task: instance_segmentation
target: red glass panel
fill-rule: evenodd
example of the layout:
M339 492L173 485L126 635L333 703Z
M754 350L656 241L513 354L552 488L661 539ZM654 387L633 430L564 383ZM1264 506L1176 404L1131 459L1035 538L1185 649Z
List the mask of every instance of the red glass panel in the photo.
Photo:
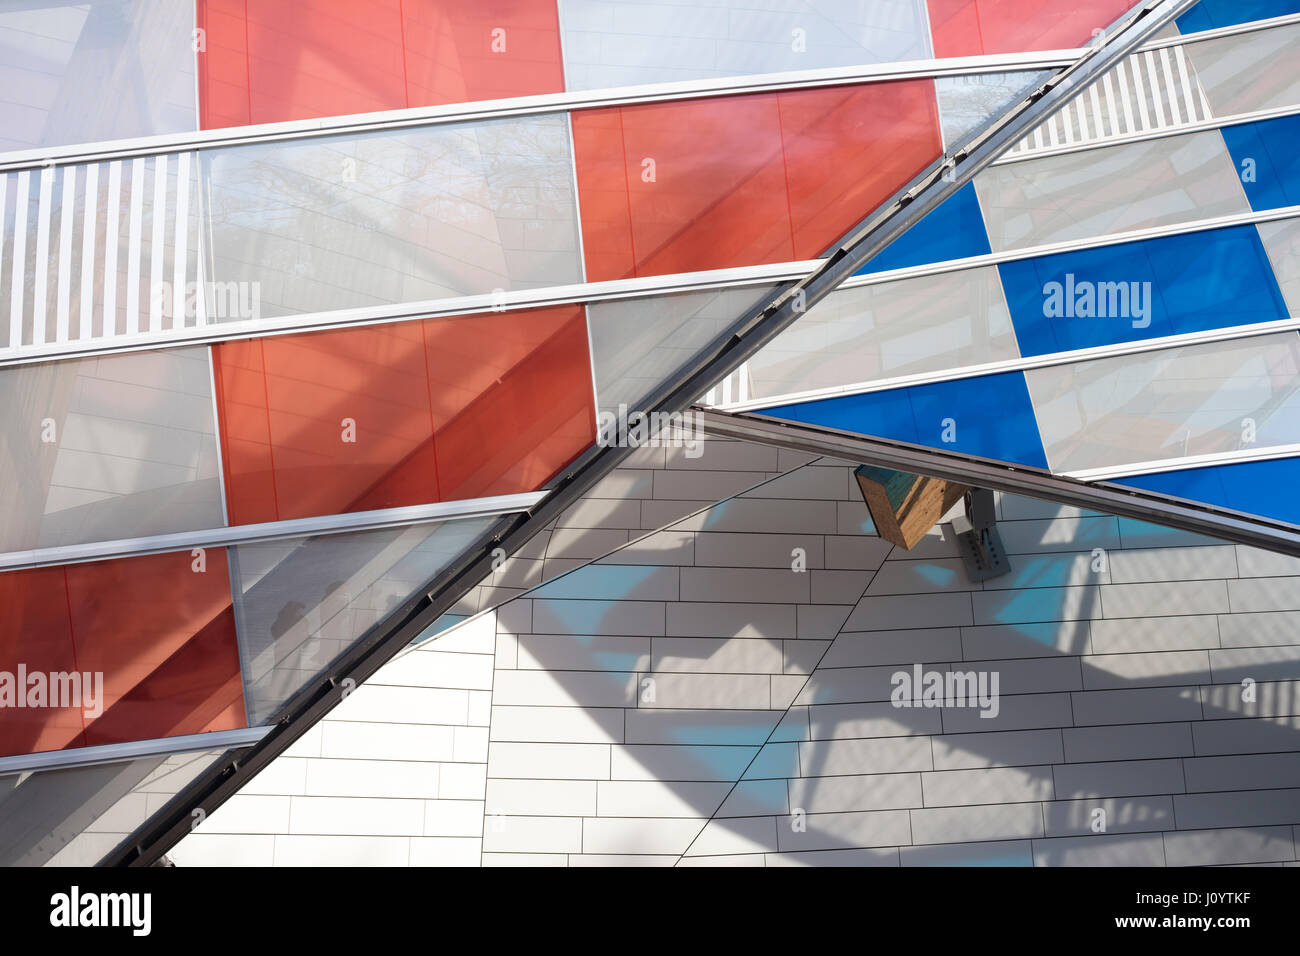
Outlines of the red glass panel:
M554 0L298 0L198 0L198 25L204 29L204 49L198 54L201 127L206 129L563 91L557 9Z
M0 679L10 683L11 693L24 693L23 703L27 702L27 673L71 673L78 670L68 618L68 604L63 567L52 567L0 573L0 651ZM0 755L22 754L84 745L83 708L78 706L31 708L19 705L19 698L7 699L0 695Z
M231 729L245 726L243 694L226 555L220 548L205 550L200 563L189 551L0 574L0 597L7 611L0 623L0 672L38 674L51 686L51 675L77 675L76 686L94 694L75 703L66 698L47 698L45 708L5 708L0 714L0 754L6 755Z
M234 524L384 508L534 490L594 441L594 410L585 318L580 305L554 308L387 324L216 345L214 351L229 516Z
M588 280L592 281L742 266L816 256L939 154L941 145L933 85L930 80L909 80L858 86L727 97L576 112L572 118Z
M1132 0L1073 0L1067 3L1060 0L928 0L935 57L1009 53L1077 47L1091 41L1094 31L1107 27L1133 6Z

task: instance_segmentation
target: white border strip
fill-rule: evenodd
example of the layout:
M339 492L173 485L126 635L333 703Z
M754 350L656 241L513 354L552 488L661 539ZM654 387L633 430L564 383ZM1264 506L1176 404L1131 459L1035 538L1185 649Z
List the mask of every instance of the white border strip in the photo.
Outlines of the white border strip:
M1285 444L1256 449L1245 449L1162 460L1155 460L1060 473L1064 476L1086 481L1110 480L1116 478L1181 471L1220 465L1272 460L1300 456L1300 444Z
M362 531L448 520L482 517L529 511L548 495L544 491L412 506L234 526L143 537L0 553L0 571L85 562L210 547L225 547L354 531Z
M166 757L175 754L209 751L219 751L256 744L272 730L272 726L258 726L231 730L210 732L28 754L0 758L0 775L8 775L116 763L157 756Z

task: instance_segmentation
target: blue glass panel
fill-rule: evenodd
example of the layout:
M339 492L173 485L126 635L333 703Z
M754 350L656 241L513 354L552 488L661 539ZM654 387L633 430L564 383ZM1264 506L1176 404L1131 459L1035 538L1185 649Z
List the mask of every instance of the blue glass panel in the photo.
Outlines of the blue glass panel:
M858 433L933 447L939 449L1047 469L1047 465L1023 374L1014 372L822 400L766 409L761 414Z
M1221 131L1253 210L1265 210L1300 204L1300 114L1264 121L1221 128Z
M998 266L1022 356L1031 356L1281 319L1289 314L1255 226L1245 225L1007 262Z
M960 189L859 269L855 274L868 274L969 257L989 254L991 249L973 183L968 183Z
M1300 11L1300 2L1296 0L1203 0L1176 19L1179 31L1184 34L1276 17Z
M1300 525L1300 499L1294 494L1300 479L1300 458L1285 458L1146 475L1120 479L1118 483L1176 497L1213 504L1239 511Z

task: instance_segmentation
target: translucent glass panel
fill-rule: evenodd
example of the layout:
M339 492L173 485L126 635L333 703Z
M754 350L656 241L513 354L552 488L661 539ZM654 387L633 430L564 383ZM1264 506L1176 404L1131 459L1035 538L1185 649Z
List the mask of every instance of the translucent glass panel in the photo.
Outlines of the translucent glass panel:
M1110 234L1250 211L1232 160L1217 130L1032 159L988 167L974 179L992 250L1001 251Z
M223 749L144 758L114 763L0 776L0 866L94 866L225 753Z
M206 31L206 49L199 54L201 111L204 129L556 92L564 90L555 0L325 0L301 0L290 5L276 0L198 0L198 22Z
M239 546L231 554L237 582L237 606L249 718L253 726L269 720L290 697L312 680L368 630L413 596L488 529L496 519L485 518Z
M566 116L546 115L237 147L203 153L212 260L207 274L219 282L246 284L267 317L567 284L581 281L573 179Z
M1300 316L1300 219L1289 219L1270 223L1260 223L1256 227L1271 264L1282 295L1286 303L1289 315Z
M941 57L1008 53L1078 47L1092 39L1094 30L1103 30L1135 4L1130 0L1078 0L1067 5L1045 0L928 0L935 55Z
M1050 75L1050 71L1021 71L1022 72L976 74L941 77L935 79L943 139L946 147L950 149L959 144L969 135L993 119L1001 116L1013 105L1019 102Z
M855 86L739 96L581 111L572 115L588 281L667 274L815 257L941 153L933 81L909 80Z
M20 350L26 346L39 346L200 325L206 322L199 278L199 204L197 166L191 152L127 160L0 173L0 349Z
M1300 104L1300 71L1295 70L1295 51L1300 44L1300 25L1291 25L1189 43L1186 50L1216 116L1226 116L1259 110Z
M594 441L595 427L589 354L582 306L561 307L345 328L334 331L225 342L214 347L229 517L233 525L535 490Z
M750 0L657 0L638 4L615 0L559 0L565 51L564 65L568 89L578 90L923 59L931 55L923 0L876 0L867 4L853 0L771 0L757 5Z
M0 510L0 552L143 536L214 527L223 524L209 362L206 348L180 348L0 368L0 485L4 490L5 507Z
M819 400L764 409L761 414L990 459L1046 468L1024 377L1019 371Z
M1287 310L1254 225L1245 225L1006 262L998 265L1022 355L1036 355L1277 320L1287 317Z
M1300 336L1290 332L1232 342L1223 342L1030 370L1025 372L1048 459L1054 472L1068 472L1300 442Z
M225 551L214 548L0 573L0 589L8 612L0 620L0 668L17 687L21 673L28 676L24 699L0 724L0 756L230 729L246 726ZM34 697L43 681L45 698Z
M763 398L803 391L870 382L879 379L1017 358L1019 352L995 267L941 274L835 291L763 348L748 363L753 398Z
M197 129L194 99L193 7L173 0L84 0L76 3L48 0L38 3L9 3L0 8L0 88L6 92L0 103L0 152L186 131Z
M772 300L779 288L772 284L593 303L587 307L599 409L618 413L619 404L625 404L630 411L641 410L643 400L699 355L701 351L754 307Z

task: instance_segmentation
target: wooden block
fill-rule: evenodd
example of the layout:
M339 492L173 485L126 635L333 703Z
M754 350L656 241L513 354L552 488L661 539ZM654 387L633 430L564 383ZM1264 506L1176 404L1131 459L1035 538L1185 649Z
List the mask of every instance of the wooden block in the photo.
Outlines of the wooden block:
M914 547L965 494L968 487L936 478L862 465L854 473L880 537L908 550Z

